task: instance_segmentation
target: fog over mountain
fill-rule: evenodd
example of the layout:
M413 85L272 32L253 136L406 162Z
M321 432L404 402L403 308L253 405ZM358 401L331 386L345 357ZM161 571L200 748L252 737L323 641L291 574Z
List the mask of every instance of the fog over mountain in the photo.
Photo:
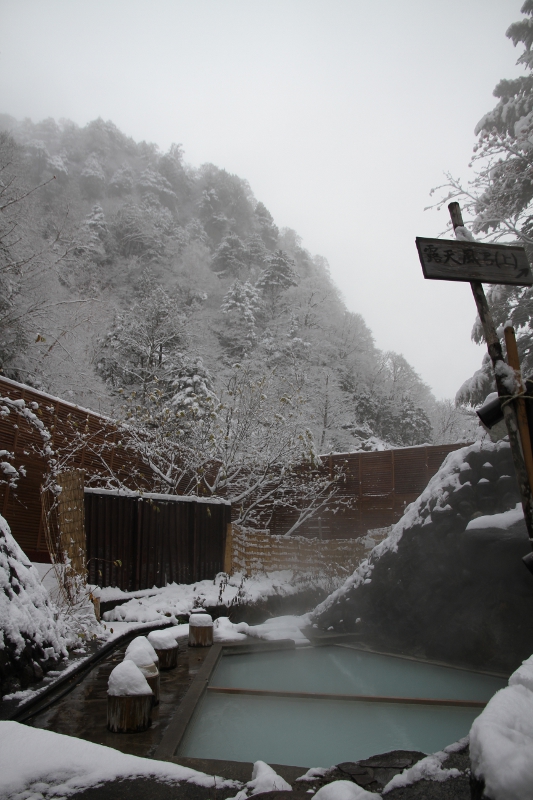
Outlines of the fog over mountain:
M173 144L165 153L152 143L132 141L110 121L96 120L81 128L69 121L20 122L6 115L1 117L4 216L2 280L4 285L0 349L1 369L6 376L32 384L86 406L119 416L150 414L150 403L193 406L200 412L231 389L237 368L266 385L275 402L298 411L320 452L401 446L471 437L470 418L445 401L438 402L402 354L379 351L362 316L348 311L329 273L326 257L307 252L295 230L281 229L245 179L210 163L195 169L188 165L180 146Z

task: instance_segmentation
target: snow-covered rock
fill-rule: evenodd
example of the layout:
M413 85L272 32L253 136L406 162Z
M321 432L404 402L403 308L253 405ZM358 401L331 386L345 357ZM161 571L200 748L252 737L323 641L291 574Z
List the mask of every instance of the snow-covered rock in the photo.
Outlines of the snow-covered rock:
M315 609L310 622L322 629L360 635L368 645L390 651L482 669L510 673L533 649L533 581L521 560L530 550L521 508L517 504L517 490L508 444L483 441L451 453L417 500L410 505L387 539L376 546L345 583Z
M252 774L252 780L246 784L247 788L251 790L252 795L273 791L291 791L292 787L267 764L261 760L254 762Z
M497 692L474 722L470 732L470 750L472 773L484 786L484 795L493 800L533 800L533 655L523 663L510 678L508 687Z
M317 791L313 798L319 798L319 800L376 800L379 796L360 787L355 783L349 780L338 780L325 785Z
M269 619L260 625L250 625L244 622L232 624L228 617L219 617L214 624L214 642L243 640L248 636L269 641L292 639L298 645L309 645L309 640L301 630L309 626L310 616L308 614L300 616L286 615Z

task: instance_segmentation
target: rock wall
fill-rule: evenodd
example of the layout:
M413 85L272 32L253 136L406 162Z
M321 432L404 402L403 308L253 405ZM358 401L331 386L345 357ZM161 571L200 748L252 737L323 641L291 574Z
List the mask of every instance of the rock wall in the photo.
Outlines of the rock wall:
M346 583L315 609L313 621L319 628L354 634L372 648L491 671L512 672L533 650L533 577L524 566L521 558L531 550L520 510L513 512L518 496L508 444L489 445L484 441L450 455L418 500L409 508L388 539L377 546Z

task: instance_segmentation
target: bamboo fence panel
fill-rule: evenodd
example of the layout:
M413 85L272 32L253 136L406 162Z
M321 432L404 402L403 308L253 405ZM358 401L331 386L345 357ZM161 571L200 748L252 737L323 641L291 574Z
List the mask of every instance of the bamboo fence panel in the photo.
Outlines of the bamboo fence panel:
M351 574L362 560L367 556L371 547L388 534L388 528L377 533L370 544L362 539L337 539L323 540L294 536L287 538L270 534L266 531L249 530L233 524L228 526L224 564L224 571L230 574L240 572L249 576L258 573L291 569L297 572L333 577L343 574Z

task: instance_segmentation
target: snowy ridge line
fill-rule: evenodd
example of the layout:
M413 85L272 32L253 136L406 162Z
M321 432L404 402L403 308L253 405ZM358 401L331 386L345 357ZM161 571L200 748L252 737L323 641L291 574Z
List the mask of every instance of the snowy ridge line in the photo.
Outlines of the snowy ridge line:
M148 633L152 631L172 627L173 623L161 623L148 626L144 622L137 627L127 631L107 642L97 652L86 658L80 659L78 663L70 669L67 667L58 678L47 686L36 690L36 694L13 709L12 713L3 718L9 721L25 722L35 714L43 711L67 694L85 677L85 673L91 670L95 665L112 651L137 635L140 629ZM39 704L45 699L52 695L51 699L40 708ZM68 681L68 685L63 690L56 694L57 690ZM39 706L34 712L35 706Z
M219 504L231 506L231 502L220 498L204 498L191 495L184 496L182 495L162 494L130 490L125 488L115 489L102 489L91 487L85 487L83 493L101 494L113 496L136 497L140 499L151 499L163 501L184 502L194 502L208 504Z

